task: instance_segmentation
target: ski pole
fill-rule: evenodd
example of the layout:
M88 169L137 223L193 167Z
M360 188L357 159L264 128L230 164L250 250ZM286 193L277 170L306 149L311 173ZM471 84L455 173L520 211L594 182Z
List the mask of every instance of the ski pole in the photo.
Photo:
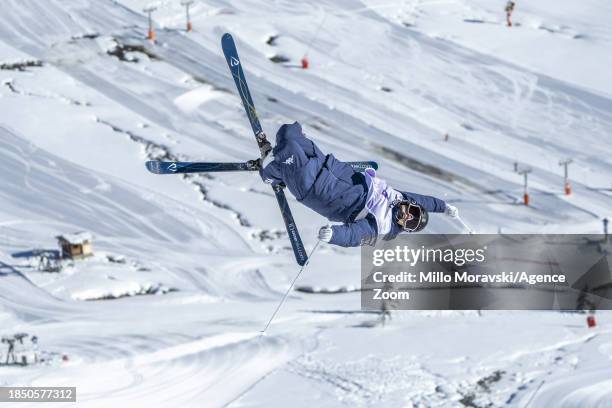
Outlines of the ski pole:
M317 240L317 242L311 251L305 264L301 267L299 271L294 278L286 292L273 313L263 330L261 331L261 335L265 335L268 328L272 322L278 312L285 301L297 280L305 268L309 263L311 258L318 246L321 241Z
M457 216L456 218L468 232L470 234L474 234L475 232L464 222L460 216Z

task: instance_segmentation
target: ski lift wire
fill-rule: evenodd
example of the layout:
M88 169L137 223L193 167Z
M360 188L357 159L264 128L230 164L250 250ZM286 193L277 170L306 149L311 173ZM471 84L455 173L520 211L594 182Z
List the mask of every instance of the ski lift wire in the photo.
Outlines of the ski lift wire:
M468 226L462 219L460 216L456 216L458 217L456 218L468 232L470 235L475 233L473 229Z
M321 29L323 25L326 20L328 14L326 10L324 9L323 8L323 13L324 13L323 17L316 30L312 38L309 42L303 57L306 57L308 54L314 42L318 37Z

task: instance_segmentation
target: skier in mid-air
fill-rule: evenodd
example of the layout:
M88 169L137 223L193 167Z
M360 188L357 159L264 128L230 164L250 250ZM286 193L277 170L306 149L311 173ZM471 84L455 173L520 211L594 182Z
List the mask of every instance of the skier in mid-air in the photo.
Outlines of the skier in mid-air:
M299 123L281 125L276 136L276 146L262 163L260 173L264 182L274 185L284 184L298 201L333 222L342 222L342 225L322 226L319 232L319 239L332 244L347 247L375 244L379 236L386 240L393 239L402 232L417 232L423 230L428 222L429 212L444 213L453 218L458 217L458 209L435 197L395 190L382 179L376 177L376 172L370 168L363 172L356 171L348 164L336 159L332 154L324 155L311 139L306 138Z

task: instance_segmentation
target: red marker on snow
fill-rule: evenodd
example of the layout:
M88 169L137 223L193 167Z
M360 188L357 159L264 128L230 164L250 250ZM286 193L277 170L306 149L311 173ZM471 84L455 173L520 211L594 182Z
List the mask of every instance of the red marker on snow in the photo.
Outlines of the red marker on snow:
M596 320L594 315L589 315L587 318L587 324L588 328L592 328L596 327Z

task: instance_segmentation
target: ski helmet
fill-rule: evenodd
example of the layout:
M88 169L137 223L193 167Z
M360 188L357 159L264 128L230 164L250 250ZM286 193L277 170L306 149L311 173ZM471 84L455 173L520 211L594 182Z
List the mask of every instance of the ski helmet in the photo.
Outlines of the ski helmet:
M420 205L413 200L406 200L396 203L395 222L406 232L418 232L424 229L428 222L428 212Z

